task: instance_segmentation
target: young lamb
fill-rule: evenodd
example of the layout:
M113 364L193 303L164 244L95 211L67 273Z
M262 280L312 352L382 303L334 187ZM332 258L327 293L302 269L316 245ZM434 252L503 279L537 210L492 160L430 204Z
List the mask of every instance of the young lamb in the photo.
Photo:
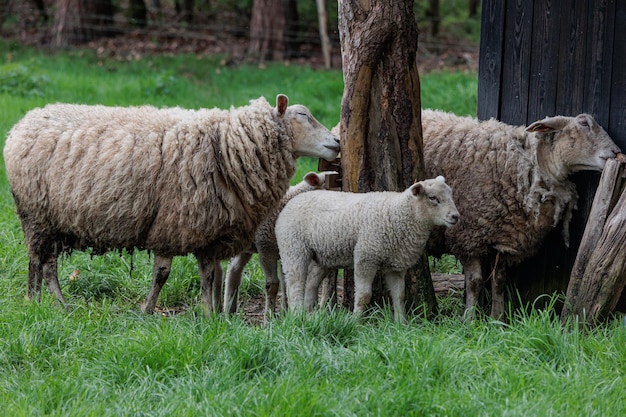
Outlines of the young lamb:
M423 251L432 229L436 226L450 226L457 223L459 215L452 198L452 192L442 176L416 183L403 192L385 192L355 193L327 191L323 190L301 194L288 202L277 218L275 231L285 279L289 309L312 309L316 304L319 284L329 270L341 268L354 268L355 296L354 312L361 313L370 301L373 280L377 271L382 271L391 294L395 320L406 322L404 299L404 277L407 269L416 263ZM314 266L308 271L312 261Z
M253 245L231 259L226 273L224 303L225 311L232 313L237 312L237 295L241 280L243 270L253 254L258 252L259 263L264 273L266 281L266 298L264 315L267 319L273 314L280 283L277 272L277 266L280 258L274 230L276 219L279 213L288 201L302 193L326 188L326 175L335 172L323 172L319 173L309 172L304 176L303 181L289 188L278 207L260 224L255 234ZM286 298L283 285L283 305L286 305Z
M64 252L91 247L96 254L113 249L148 249L155 253L154 277L151 291L142 309L152 313L162 286L168 278L173 256L194 253L198 262L202 291L202 301L207 312L217 309L221 300L221 260L233 256L251 244L257 225L279 204L296 169L296 156L305 155L333 160L339 151L339 141L301 105L288 106L288 98L280 93L275 109L263 98L251 101L249 105L227 110L214 109L188 110L177 108L163 109L147 106L129 108L62 104L53 104L29 112L10 131L4 150L6 170L23 230L30 260L27 298L40 297L42 278L46 281L49 290L67 307L57 276L57 256Z
M575 117L548 117L527 127L509 125L495 120L481 121L438 111L424 110L422 114L424 153L427 175L439 174L444 175L454 191L454 199L461 214L460 224L453 228L434 232L428 247L430 254L451 253L459 259L463 266L466 282L466 313L468 318L472 318L479 295L483 287L482 260L496 258L496 265L492 282L492 316L499 319L504 313L504 289L506 268L518 263L534 254L549 231L563 219L563 235L565 243L569 245L569 223L578 198L575 186L568 178L570 174L583 170L602 171L607 159L615 157L620 150L607 134L590 115L582 114Z

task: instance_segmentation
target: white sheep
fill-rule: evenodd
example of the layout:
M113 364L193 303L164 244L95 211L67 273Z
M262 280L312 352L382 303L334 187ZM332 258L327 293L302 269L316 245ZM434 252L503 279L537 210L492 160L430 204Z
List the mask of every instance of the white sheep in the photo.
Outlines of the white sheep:
M607 134L590 115L582 114L575 117L549 117L525 127L508 125L493 119L481 122L473 118L458 116L440 111L424 110L422 114L424 157L427 175L440 174L445 176L452 189L461 217L459 224L453 228L433 233L428 248L430 254L452 253L462 263L466 281L466 315L472 318L483 283L481 261L497 259L492 282L492 316L499 319L504 313L504 289L506 268L518 263L534 254L549 231L563 221L563 235L565 242L569 244L569 223L578 198L574 184L567 178L570 174L583 170L601 171L607 159L615 157L620 150Z
M128 108L63 104L52 104L29 112L10 131L4 150L6 170L23 230L30 260L27 298L40 297L42 277L61 303L67 305L58 283L56 258L63 252L91 247L96 254L113 249L148 249L155 253L154 277L151 291L142 309L147 312L153 312L159 293L169 274L173 256L193 253L198 261L202 291L202 301L207 312L217 309L221 300L221 259L227 259L250 245L258 224L279 204L296 169L296 157L302 155L333 159L339 151L338 140L301 105L288 106L288 98L282 94L277 96L275 109L263 98L251 101L249 105L227 110L214 109L188 110L178 108L162 109L146 106Z
M225 282L224 309L228 312L233 313L237 312L237 294L244 268L254 253L258 253L259 263L264 273L266 282L266 295L264 317L269 318L275 310L275 305L280 283L277 271L279 256L279 252L274 231L275 223L279 213L288 201L302 193L326 188L326 176L331 173L336 175L336 172L323 172L319 173L309 172L304 176L303 181L289 188L278 207L260 224L255 234L254 244L250 247L231 259L227 271ZM286 297L283 290L283 305L286 305Z
M355 313L361 313L371 300L372 282L377 271L382 271L391 294L395 320L406 322L404 299L404 277L407 269L416 263L423 251L431 231L436 226L451 226L458 222L459 215L452 198L452 192L442 176L419 182L402 192L385 192L353 193L320 190L299 195L288 202L277 218L275 230L286 286L289 309L312 309L317 301L318 288L321 280L329 270L341 268L354 268L355 295L354 308ZM312 262L315 267L307 275L307 271Z

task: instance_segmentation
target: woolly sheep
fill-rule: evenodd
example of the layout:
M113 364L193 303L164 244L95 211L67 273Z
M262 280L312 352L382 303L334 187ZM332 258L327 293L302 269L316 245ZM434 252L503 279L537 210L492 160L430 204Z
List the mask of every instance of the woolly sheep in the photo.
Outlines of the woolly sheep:
M391 294L395 320L406 322L404 302L404 277L407 269L416 263L423 251L431 231L436 226L450 226L457 223L459 215L452 198L452 192L442 176L416 183L403 192L388 191L363 193L336 192L323 190L301 194L288 202L277 218L275 231L285 279L289 309L312 309L316 303L319 283L329 270L341 268L354 268L355 296L354 313L361 313L370 301L372 290L372 282L377 271L382 271ZM314 266L307 276L307 271L312 261Z
M296 169L296 157L302 155L333 159L339 151L338 140L301 105L288 106L288 98L280 93L275 109L263 98L251 101L249 105L227 110L214 109L188 110L179 108L163 109L147 106L129 108L64 104L52 104L29 112L10 131L4 150L6 170L23 230L30 260L27 298L40 297L42 277L50 290L63 305L68 306L59 286L57 274L57 256L64 252L91 247L97 255L112 249L148 249L155 253L154 277L151 292L141 309L152 313L161 288L167 279L173 256L194 253L198 262L202 291L202 301L208 313L220 304L215 292L221 288L221 268L219 262L249 246L259 223L281 200Z
M483 283L481 260L496 258L496 265L492 282L492 316L499 319L504 311L504 288L506 268L516 264L535 253L546 234L563 219L563 239L569 244L569 223L578 198L575 186L568 178L570 174L583 170L601 171L607 159L615 157L620 150L607 134L590 115L582 114L575 117L549 117L525 127L508 125L493 119L481 122L469 117L461 117L440 111L424 110L422 114L424 157L427 176L435 173L444 175L452 188L455 201L461 215L460 223L453 228L433 233L428 248L431 254L451 253L462 262L466 281L466 313L468 318L472 318Z
M280 284L277 272L278 262L280 258L274 230L276 219L279 213L288 201L302 193L326 188L326 175L336 172L324 172L318 173L308 172L300 183L290 187L278 206L259 226L255 234L254 244L231 259L227 271L225 282L225 292L224 301L225 311L235 314L237 307L237 294L241 281L243 270L253 254L258 253L259 263L264 273L266 281L265 317L269 318L275 310L276 300ZM286 305L286 297L283 290L283 305Z

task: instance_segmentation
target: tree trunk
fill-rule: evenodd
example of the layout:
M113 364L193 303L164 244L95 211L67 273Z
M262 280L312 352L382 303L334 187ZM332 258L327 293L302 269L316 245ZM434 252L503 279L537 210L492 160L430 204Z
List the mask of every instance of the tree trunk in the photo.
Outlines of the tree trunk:
M300 54L300 49L299 30L300 32L299 16L297 8L297 0L285 0L286 4L285 15L284 43L285 51L284 58L297 58Z
M248 52L248 56L253 59L260 62L268 60L283 60L285 48L284 39L284 34L286 21L285 16L285 10L282 6L282 0L254 0L250 28L250 42Z
M469 4L468 17L473 18L477 16L478 12L478 10L479 0L469 0Z
M129 0L128 7L128 14L130 21L131 25L139 27L145 27L147 24L147 9L146 4L144 0Z
M439 33L440 19L440 4L439 0L429 0L429 8L427 12L427 17L428 15L431 25L430 24L431 31L431 37L437 37Z
M331 47L327 27L327 16L326 9L325 0L317 0L318 21L321 44L325 67L327 69L331 69Z
M416 64L417 42L417 30L412 0L385 1L381 0L339 0L339 24L345 85L341 109L342 175L342 187L343 191L364 192L380 190L403 190L424 177L423 150L421 130L421 109L419 75ZM435 312L436 300L425 254L418 264L407 273L407 305L408 309L424 303L428 314ZM352 293L353 289L344 284L344 292Z
M113 20L113 6L111 0L57 0L52 35L51 46L57 48L64 47L92 40L104 36L109 36L113 33L111 27Z
M175 0L175 9L181 21L189 24L193 23L194 14L194 10L195 0Z

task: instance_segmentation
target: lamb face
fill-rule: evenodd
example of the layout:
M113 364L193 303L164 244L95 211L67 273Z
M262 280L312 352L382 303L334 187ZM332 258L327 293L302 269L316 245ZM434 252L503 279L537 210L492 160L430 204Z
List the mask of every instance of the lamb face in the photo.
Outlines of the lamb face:
M288 100L286 96L282 95L277 95L277 113L281 115L293 134L293 146L296 156L305 156L318 157L330 161L336 158L339 152L339 139L329 130L316 120L308 109L302 105L294 105L287 107Z
M431 219L434 225L439 226L444 226L449 227L456 224L459 220L459 214L452 197L452 189L446 184L444 176L439 176L434 179L430 179L417 183L410 187L408 191L412 193L415 197L421 197L426 200L425 204L416 205L416 207L427 210L428 214L427 218Z
M539 147L545 148L538 150L539 155L550 155L543 161L539 160L540 164L547 166L547 170L554 173L557 178L564 178L572 173L585 170L600 171L604 168L607 159L616 157L620 150L603 128L589 114L581 114L575 117L567 117L559 116L547 118L529 125L526 131L535 133L540 142Z

